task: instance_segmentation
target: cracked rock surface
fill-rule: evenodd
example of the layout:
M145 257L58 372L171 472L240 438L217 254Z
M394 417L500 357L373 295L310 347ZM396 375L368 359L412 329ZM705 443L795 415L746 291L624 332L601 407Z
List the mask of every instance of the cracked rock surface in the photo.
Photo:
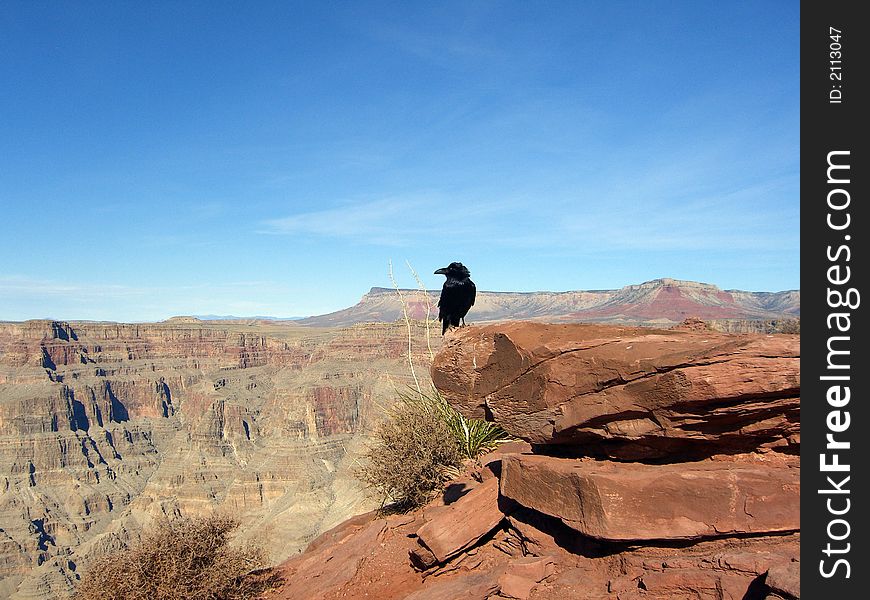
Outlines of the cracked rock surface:
M558 445L586 453L627 460L659 459L671 455L681 459L747 451L763 445L797 443L799 433L800 343L798 335L731 335L723 333L614 327L595 325L552 325L518 322L465 329L448 339L431 368L434 383L451 404L467 416L496 421L511 434L537 445Z
M800 502L799 336L731 335L707 331L661 330L590 325L548 325L513 322L459 330L447 336L432 366L432 379L443 396L466 416L493 420L524 442L508 443L444 487L444 493L422 509L408 515L381 517L373 514L323 537L324 541L280 567L288 582L272 598L332 598L526 600L581 598L588 600L796 600L800 594ZM448 490L463 488L457 500Z

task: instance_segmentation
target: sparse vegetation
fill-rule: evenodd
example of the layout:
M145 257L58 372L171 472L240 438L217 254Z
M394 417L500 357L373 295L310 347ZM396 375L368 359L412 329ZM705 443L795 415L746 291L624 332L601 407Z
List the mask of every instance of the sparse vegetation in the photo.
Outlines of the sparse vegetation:
M511 440L510 436L499 426L494 423L479 419L470 419L465 417L448 403L437 391L433 390L432 394L420 394L419 396L407 395L404 402L418 403L444 423L457 445L463 459L475 459L482 455L495 449L501 444Z
M252 547L238 548L229 546L231 533L240 523L233 517L214 515L206 518L184 518L162 521L144 534L140 542L132 548L98 558L90 564L76 591L76 599L84 600L239 600L253 597L277 584L277 575L264 571L257 572L264 564L261 550Z
M371 488L381 494L383 503L392 502L395 509L401 511L411 510L427 502L449 477L457 472L465 461L475 459L510 439L504 430L493 423L478 419L467 419L447 403L436 391L428 395L412 392L400 395L400 401L388 411L388 418L380 424L375 434L375 442L364 455L362 465L357 471L357 476Z
M391 508L401 511L408 511L425 504L450 476L455 475L466 460L473 460L512 438L497 424L479 419L468 419L453 408L434 388L429 393L423 390L412 359L412 331L405 298L394 277L391 262L388 274L403 308L403 318L408 331L408 362L414 385L405 393L399 393L399 401L387 411L387 418L376 429L373 443L362 457L362 462L356 473L357 477L382 497L382 505L392 502ZM426 340L430 361L434 355L431 346L429 296L421 279L408 262L409 268L427 305Z
M375 440L364 455L362 465L356 473L363 482L382 496L382 504L392 502L398 511L410 510L425 503L446 479L447 470L461 466L462 456L457 443L446 424L437 413L417 398L412 401L410 396L404 396L388 412L388 418L379 425L375 433Z

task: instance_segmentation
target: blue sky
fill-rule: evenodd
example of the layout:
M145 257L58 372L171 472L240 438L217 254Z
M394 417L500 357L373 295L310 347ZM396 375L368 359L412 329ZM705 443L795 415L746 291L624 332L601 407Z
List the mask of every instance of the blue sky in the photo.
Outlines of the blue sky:
M728 289L774 291L799 288L799 11L797 2L602 1L583 2L3 2L0 13L0 321L31 318L157 320L181 313L294 316L326 313L353 304L372 286L390 286L386 267L392 258L400 285L415 285L404 264L407 259L434 289L444 280L431 272L455 259L469 266L479 289L507 291L606 289L663 277L704 281Z

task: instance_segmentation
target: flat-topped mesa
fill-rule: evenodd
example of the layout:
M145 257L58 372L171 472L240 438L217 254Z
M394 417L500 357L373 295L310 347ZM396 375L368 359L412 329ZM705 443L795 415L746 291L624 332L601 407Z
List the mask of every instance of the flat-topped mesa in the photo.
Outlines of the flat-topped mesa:
M772 447L794 453L799 450L799 410L800 404L799 335L731 335L708 331L680 331L581 324L551 325L526 322L515 322L461 329L445 341L432 366L432 379L441 394L464 415L496 421L508 432L535 445L557 445L564 451L631 460L668 458L682 460Z

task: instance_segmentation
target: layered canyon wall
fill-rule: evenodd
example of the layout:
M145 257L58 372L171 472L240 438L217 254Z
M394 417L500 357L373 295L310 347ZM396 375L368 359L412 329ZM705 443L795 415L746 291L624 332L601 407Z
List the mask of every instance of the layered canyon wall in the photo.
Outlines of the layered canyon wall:
M340 329L302 328L290 323L207 323L184 319L154 324L76 323L41 321L0 324L0 598L65 598L87 558L134 541L144 525L160 515L198 515L221 509L242 518L241 537L262 544L275 562L301 549L317 534L370 505L350 472L367 431L382 409L411 381L406 360L407 332L401 324L369 324ZM425 341L415 345L425 363ZM422 340L423 330L417 325L413 334Z

